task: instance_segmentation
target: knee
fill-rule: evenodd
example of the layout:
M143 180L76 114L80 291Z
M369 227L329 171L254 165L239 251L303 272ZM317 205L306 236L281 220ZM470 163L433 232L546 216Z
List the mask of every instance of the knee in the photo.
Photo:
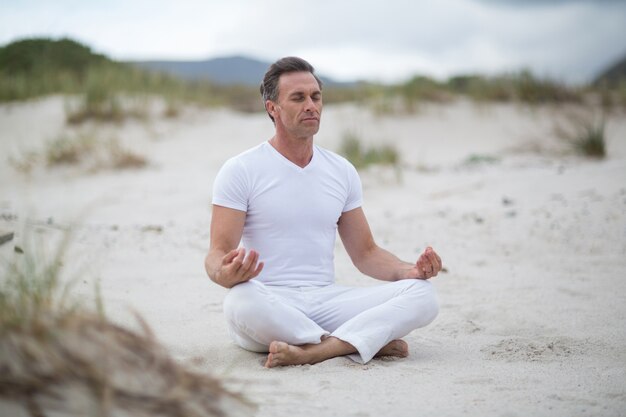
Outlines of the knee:
M231 323L246 322L251 318L258 314L258 301L263 292L263 285L257 282L249 281L237 285L231 288L228 292L223 303L223 308L226 319Z
M423 280L412 280L411 285L409 290L415 298L414 309L414 319L417 327L422 327L431 323L437 316L439 312L439 304L434 286L429 281Z

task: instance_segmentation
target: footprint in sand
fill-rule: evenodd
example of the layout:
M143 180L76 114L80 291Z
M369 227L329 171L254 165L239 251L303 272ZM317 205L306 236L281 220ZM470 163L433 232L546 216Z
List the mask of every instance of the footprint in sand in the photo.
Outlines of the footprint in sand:
M481 351L492 358L509 361L549 361L578 354L584 351L585 342L566 337L556 337L552 338L527 339L523 338L506 338L495 344L483 347Z

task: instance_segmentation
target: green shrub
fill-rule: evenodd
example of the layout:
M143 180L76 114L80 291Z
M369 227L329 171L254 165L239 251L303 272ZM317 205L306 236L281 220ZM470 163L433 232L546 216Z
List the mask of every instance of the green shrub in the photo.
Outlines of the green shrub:
M555 134L569 145L575 153L587 157L601 159L606 157L605 117L581 112L570 114L567 119L567 125L555 124Z
M582 126L578 133L572 142L575 150L580 154L584 156L601 159L606 157L605 125L603 120L602 122L586 124Z
M397 150L390 145L384 145L377 147L372 147L365 149L362 145L358 137L353 133L349 132L344 134L339 153L346 157L357 169L365 168L370 165L378 164L383 165L390 165L395 166L399 164L399 155Z

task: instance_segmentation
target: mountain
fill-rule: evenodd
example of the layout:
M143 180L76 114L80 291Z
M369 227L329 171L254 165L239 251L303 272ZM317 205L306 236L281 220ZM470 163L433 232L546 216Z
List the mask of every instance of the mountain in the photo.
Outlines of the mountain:
M230 57L222 57L201 61L137 61L127 62L130 64L146 70L161 72L187 80L209 80L215 83L224 85L231 84L240 84L254 86L258 86L271 63L258 60L243 56L232 56ZM346 83L338 82L324 76L319 76L325 85L333 85L350 86L355 83Z
M595 80L593 84L597 86L617 87L622 83L626 82L626 57L623 57L622 59L614 64L599 75Z
M241 56L233 56L231 57L224 57L200 61L137 61L129 63L143 69L153 71L166 73L187 80L209 80L219 84L258 84L270 64L253 59Z

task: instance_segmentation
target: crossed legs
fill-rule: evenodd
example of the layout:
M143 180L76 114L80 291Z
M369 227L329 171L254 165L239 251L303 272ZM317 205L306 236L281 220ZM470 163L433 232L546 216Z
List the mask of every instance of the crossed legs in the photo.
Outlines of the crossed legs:
M349 288L333 285L308 290L270 287L253 280L230 289L224 303L224 309L231 334L236 343L247 350L269 353L265 366L270 367L285 365L317 363L334 357L347 355L357 362L365 363L375 356L393 356L404 357L408 355L408 345L400 339L414 329L425 326L433 320L438 310L437 304L431 284L426 281L412 280L400 281L367 288Z
M350 344L332 336L326 338L317 344L307 344L299 346L290 345L284 342L276 341L272 342L269 347L269 352L265 367L269 368L279 366L293 365L312 364L318 363L335 357L348 355L357 352L356 348ZM383 347L375 356L387 356L404 357L408 356L408 344L402 340L393 340Z

